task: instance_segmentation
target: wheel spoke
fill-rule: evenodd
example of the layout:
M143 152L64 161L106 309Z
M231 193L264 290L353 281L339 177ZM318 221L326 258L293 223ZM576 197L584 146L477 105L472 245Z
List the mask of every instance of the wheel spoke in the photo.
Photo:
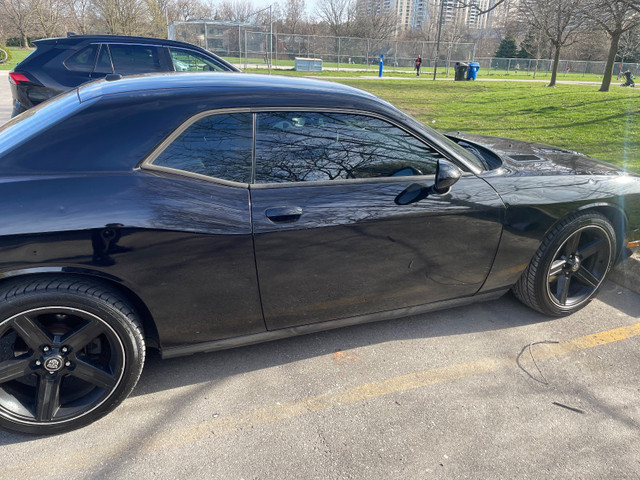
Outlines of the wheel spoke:
M555 276L561 273L567 261L563 260L557 260L553 262L549 271L549 277Z
M566 274L558 277L556 295L556 297L561 305L566 305L569 290L571 275Z
M565 258L569 258L570 255L575 254L579 245L580 240L582 231L578 231L567 240L565 244Z
M39 421L51 421L60 407L59 398L61 375L54 375L40 376L37 391L36 418Z
M600 283L601 279L599 279L584 267L581 267L574 275L583 283L588 286L593 288L597 288Z
M603 238L598 238L593 241L582 247L577 252L583 260L598 252L606 246Z
M96 320L91 320L76 331L71 333L68 337L62 339L62 343L66 344L71 347L72 351L79 351L94 339L104 332L104 325L100 322Z
M115 377L111 374L101 369L83 361L78 360L75 368L69 373L73 376L106 390L113 388L116 383Z
M29 347L34 350L38 350L40 346L52 343L52 339L49 335L38 322L25 315L21 315L13 319L11 326Z
M0 384L23 377L31 373L32 371L30 367L30 359L12 359L0 363Z

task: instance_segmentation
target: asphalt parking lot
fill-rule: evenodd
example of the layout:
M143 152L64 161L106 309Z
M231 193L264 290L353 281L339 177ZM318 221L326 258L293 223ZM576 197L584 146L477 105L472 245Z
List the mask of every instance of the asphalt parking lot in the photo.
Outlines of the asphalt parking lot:
M0 431L1 479L65 478L70 479L133 478L310 479L517 478L639 478L640 465L640 295L609 281L596 300L577 314L553 320L525 308L510 295L494 301L398 320L369 324L231 350L163 361L152 355L133 394L115 412L84 429L59 436L36 438ZM10 96L5 72L0 72L0 124L8 118Z

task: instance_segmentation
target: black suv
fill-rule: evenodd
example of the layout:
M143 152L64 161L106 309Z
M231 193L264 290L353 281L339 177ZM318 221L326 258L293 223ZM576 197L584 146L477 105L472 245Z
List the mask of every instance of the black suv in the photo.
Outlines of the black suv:
M52 38L35 41L36 49L9 74L13 100L12 117L58 94L76 87L85 82L104 77L108 74L114 73L126 75L155 72L186 71L239 71L236 67L204 49L188 43L163 39L109 35L71 35L65 38Z

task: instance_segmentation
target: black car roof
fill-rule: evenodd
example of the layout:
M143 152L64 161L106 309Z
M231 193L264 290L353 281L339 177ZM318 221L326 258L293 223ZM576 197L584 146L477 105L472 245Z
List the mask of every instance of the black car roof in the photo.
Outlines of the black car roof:
M69 45L75 45L96 42L138 43L169 46L184 47L201 49L201 47L189 43L178 41L159 38L116 35L86 35L71 35L67 37L56 37L37 40L33 41L34 44L47 43L51 43Z
M181 90L205 91L213 88L219 93L224 91L225 95L246 96L250 98L253 106L260 106L259 98L273 105L280 104L278 97L282 97L282 102L288 106L294 106L290 96L292 92L302 104L308 105L317 99L318 106L334 107L343 105L347 99L349 104L360 103L368 106L375 104L393 108L390 104L367 92L348 86L328 81L284 76L222 72L197 73L177 73L145 74L125 77L115 80L103 80L82 85L78 89L78 97L82 103L101 96L123 94L148 93L152 91ZM327 104L327 99L331 99L331 104ZM287 93L287 100L283 98Z

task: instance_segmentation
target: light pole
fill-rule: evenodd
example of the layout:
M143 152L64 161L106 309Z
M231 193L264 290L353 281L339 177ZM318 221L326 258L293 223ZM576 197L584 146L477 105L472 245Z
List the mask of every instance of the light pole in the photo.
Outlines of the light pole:
M437 65L439 56L439 52L441 36L442 25L443 15L445 0L441 0L441 6L439 16L437 35L436 48L436 52L434 65L434 69L433 80L436 81L437 71Z
M270 32L269 45L268 68L269 74L271 74L271 65L273 54L273 32L272 11L272 3L268 6L249 15L247 19L255 15L264 11L269 10L269 16Z

